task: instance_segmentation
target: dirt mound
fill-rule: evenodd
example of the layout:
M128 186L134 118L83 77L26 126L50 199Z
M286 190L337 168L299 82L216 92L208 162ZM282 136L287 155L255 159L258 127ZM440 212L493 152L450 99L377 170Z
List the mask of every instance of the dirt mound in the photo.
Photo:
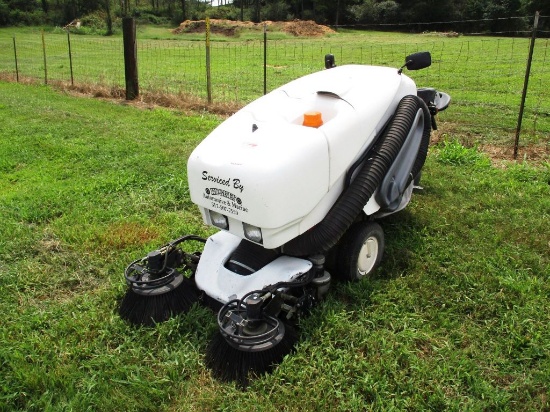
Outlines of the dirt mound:
M295 36L305 36L312 37L323 36L329 33L335 33L330 27L318 24L311 20L305 21L295 20L290 22L283 22L283 28L282 30L286 32Z
M228 20L210 20L210 32L214 34L220 34L228 36L235 36L238 26L231 23L235 23L229 20ZM205 20L201 20L197 21L186 20L179 25L181 26L171 31L175 34L192 33L204 33L206 30L206 24Z
M428 36L448 37L459 37L461 34L457 32L452 31L446 32L434 32L436 31L430 32L426 31L421 34Z
M306 37L316 37L323 36L329 33L335 33L330 27L318 24L310 20L306 21L296 20L288 22L276 22L268 21L260 23L255 23L248 21L243 22L238 21L215 19L210 19L210 31L214 34L219 34L227 36L233 36L237 35L240 29L243 28L254 30L263 30L264 24L273 30L285 32L295 36ZM200 20L196 21L186 20L179 25L181 26L171 31L175 34L192 33L204 33L206 29L206 24L205 20Z

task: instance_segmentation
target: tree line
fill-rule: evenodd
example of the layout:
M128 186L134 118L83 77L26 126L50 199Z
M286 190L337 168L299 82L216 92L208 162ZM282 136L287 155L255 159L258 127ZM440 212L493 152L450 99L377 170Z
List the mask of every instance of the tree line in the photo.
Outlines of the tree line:
M536 10L543 15L550 15L550 5L548 0L12 0L0 0L0 25L42 25L49 24L63 26L75 19L87 18L89 24L105 24L108 35L113 31L113 21L123 16L133 16L145 22L155 24L178 24L187 19L202 19L206 16L236 20L262 21L267 20L279 21L296 19L313 20L319 23L337 26L346 25L366 26L373 25L395 25L392 29L421 30L422 24L431 23L431 30L448 28L450 22L470 22L463 30L501 31L526 30L530 20L506 18L521 16L533 16Z

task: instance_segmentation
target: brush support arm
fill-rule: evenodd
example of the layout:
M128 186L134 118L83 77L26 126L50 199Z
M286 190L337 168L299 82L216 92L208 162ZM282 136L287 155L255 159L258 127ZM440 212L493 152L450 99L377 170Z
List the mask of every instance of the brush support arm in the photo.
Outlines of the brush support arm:
M145 257L136 260L126 267L124 274L126 282L133 291L142 295L156 295L165 293L178 287L183 282L183 275L176 269L180 269L182 272L189 271L194 274L200 258L200 252L189 253L183 250L180 245L187 241L198 241L204 243L206 239L193 235L188 235L177 239L165 245L158 249L148 253Z
M449 94L442 92L438 91L433 88L417 88L417 94L427 105L431 115L431 124L433 130L437 130L436 116L438 112L445 110L450 104L451 98Z
M304 293L313 283L316 278L316 271L312 270L301 279L290 282L280 282L262 290L258 290L247 293L242 299L235 299L228 302L218 312L218 324L220 333L231 347L246 352L259 352L273 348L282 341L285 333L285 323L279 318L283 317L289 319L312 306L315 293L311 291ZM280 315L286 313L286 317Z

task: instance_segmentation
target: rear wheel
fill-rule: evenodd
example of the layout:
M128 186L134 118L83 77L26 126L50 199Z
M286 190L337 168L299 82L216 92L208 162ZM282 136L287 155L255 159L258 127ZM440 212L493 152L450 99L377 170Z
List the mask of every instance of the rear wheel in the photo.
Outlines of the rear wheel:
M343 238L339 248L336 265L336 273L341 279L349 281L357 281L366 277L370 277L381 261L384 249L384 234L380 224L373 222L362 222L353 225Z

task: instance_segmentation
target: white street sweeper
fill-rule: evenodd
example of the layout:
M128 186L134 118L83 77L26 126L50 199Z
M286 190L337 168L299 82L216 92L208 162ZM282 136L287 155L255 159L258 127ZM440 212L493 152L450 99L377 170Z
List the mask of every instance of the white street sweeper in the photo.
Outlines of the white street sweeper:
M405 65L401 69L360 65L335 66L332 54L325 56L325 70L294 80L249 104L225 121L198 145L188 160L188 180L191 199L199 208L205 223L221 230L207 239L192 235L184 236L131 263L124 272L128 288L119 310L122 317L136 324L152 325L187 310L198 300L220 309L217 316L219 331L209 346L206 360L216 377L246 384L251 376L268 371L291 350L297 338L293 323L327 294L332 277L353 281L369 276L381 261L384 247L384 235L378 219L403 209L408 204L426 158L432 128L436 128L435 115L449 105L450 96L431 88L417 89L413 80L402 73L403 69L418 70L431 65L430 53L422 52L407 56ZM203 251L187 252L184 244L204 242Z

